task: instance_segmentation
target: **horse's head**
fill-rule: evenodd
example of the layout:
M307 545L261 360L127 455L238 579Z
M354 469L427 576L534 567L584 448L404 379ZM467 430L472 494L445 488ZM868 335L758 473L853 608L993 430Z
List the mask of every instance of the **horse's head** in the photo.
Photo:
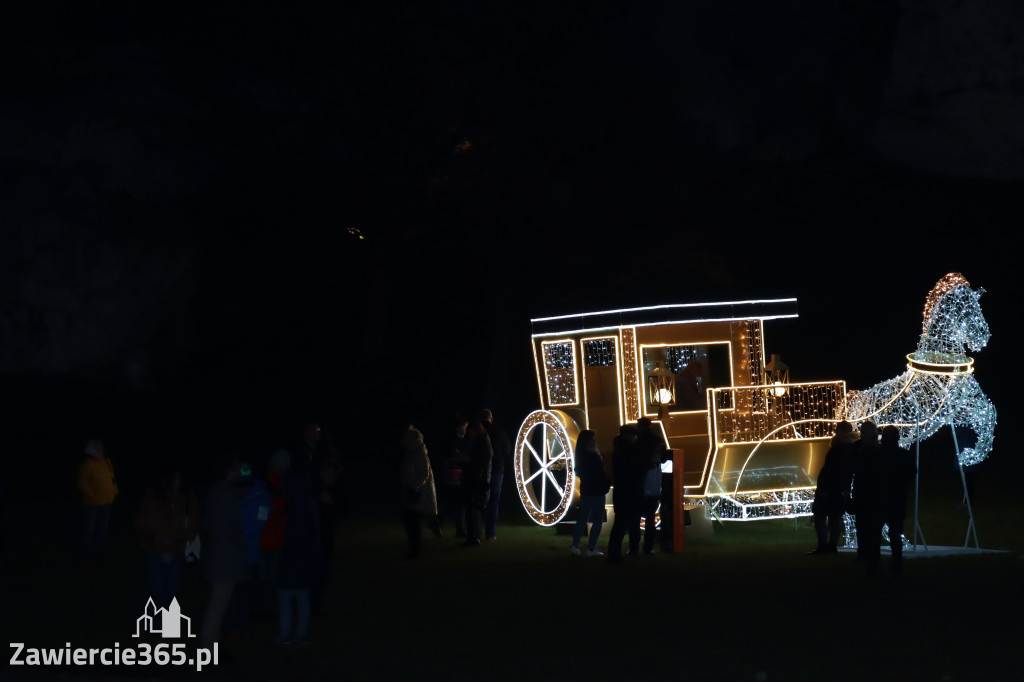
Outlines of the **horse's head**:
M921 360L962 362L966 360L965 350L978 351L987 345L990 337L990 331L981 309L979 299L985 289L973 290L965 278L958 273L950 273L940 280L928 295L924 311L923 330L916 354Z
M991 335L987 322L982 312L979 300L985 289L980 287L976 290L969 290L970 294L969 304L961 319L961 327L964 337L964 342L969 349L976 352L985 347L990 339Z

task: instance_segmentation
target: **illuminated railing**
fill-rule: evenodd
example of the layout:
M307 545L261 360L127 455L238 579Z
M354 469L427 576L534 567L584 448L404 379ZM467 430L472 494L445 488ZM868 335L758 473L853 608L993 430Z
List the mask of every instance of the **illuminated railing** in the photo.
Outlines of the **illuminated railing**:
M709 389L709 399L714 407L717 442L721 444L750 443L805 438L827 438L834 434L836 420L845 399L845 381L765 385Z

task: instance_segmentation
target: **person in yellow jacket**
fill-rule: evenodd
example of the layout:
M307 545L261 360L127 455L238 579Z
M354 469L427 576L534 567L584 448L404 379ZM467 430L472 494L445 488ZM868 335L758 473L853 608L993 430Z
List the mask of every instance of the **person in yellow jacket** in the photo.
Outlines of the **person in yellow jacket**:
M82 529L79 544L79 551L82 556L97 556L104 552L109 530L112 505L118 494L118 489L111 460L105 455L104 444L99 440L95 439L88 442L85 448L86 458L79 468L77 485L82 497L83 513Z

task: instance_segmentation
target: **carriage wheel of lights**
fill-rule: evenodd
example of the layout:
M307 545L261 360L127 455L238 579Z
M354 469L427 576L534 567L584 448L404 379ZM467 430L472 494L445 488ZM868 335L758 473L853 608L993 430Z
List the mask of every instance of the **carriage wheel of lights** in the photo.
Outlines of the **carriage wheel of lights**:
M924 310L922 332L916 351L907 356L907 370L901 375L862 391L849 391L846 396L845 419L853 424L871 419L880 425L893 425L900 429L900 446L905 448L930 436L947 424L952 428L970 521L968 528L968 539L974 527L974 520L962 467L980 463L992 449L997 414L994 406L981 389L974 375L973 360L965 354L967 350L978 351L986 346L991 335L978 300L985 289L972 290L967 280L957 272L944 276L928 294ZM973 446L961 448L957 438L956 426L969 428L977 438ZM853 523L847 521L847 541L855 543ZM915 518L915 539L920 529Z
M573 447L579 432L577 425L567 414L558 410L537 410L528 415L521 426L516 440L514 457L516 482L520 498L528 514L540 525L550 526L559 522L568 512L576 493L577 481L574 470Z

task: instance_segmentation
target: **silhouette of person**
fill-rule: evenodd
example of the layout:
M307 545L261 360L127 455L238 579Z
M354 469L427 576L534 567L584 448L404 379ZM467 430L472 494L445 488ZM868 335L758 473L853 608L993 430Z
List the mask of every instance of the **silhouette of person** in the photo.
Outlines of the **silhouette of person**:
M109 532L113 504L119 492L111 460L106 456L104 443L98 439L92 439L85 446L86 457L79 468L77 483L82 503L82 524L79 541L79 555L85 557L101 556L105 550Z
M319 565L318 513L313 494L313 474L309 463L300 460L300 466L293 466L285 477L283 487L287 518L280 567L278 596L279 600L279 643L291 642L305 643L307 638L311 607L311 591L316 584Z
M640 509L644 470L637 445L638 431L635 426L627 424L621 426L619 435L613 441L614 448L612 457L613 477L613 507L615 516L609 538L608 559L609 563L616 563L622 560L622 541L628 530L631 553L636 553L640 542Z
M463 414L456 414L453 420L453 428L447 448L443 451L438 465L439 521L435 534L441 535L441 526L451 520L455 528L455 538L466 538L466 510L464 496L462 489L464 470L468 458L469 442L466 436L469 422Z
M656 519L662 495L662 482L661 465L667 458L667 450L660 434L656 432L649 417L642 417L637 424L639 433L637 441L640 463L643 470L644 482L640 510L644 525L643 547L645 554L652 555L656 553L655 547L657 534Z
M470 424L467 430L467 437L469 441L469 455L464 469L462 486L467 513L467 538L465 544L470 547L480 545L483 526L483 516L490 493L490 480L493 451L489 436L481 423L477 421Z
M270 458L266 479L266 486L270 496L270 509L259 539L259 563L257 596L255 599L259 613L268 614L276 609L281 557L284 546L287 514L283 484L291 465L291 456L287 450L277 450Z
M479 419L488 434L493 452L491 468L489 496L485 510L485 533L488 540L497 540L496 528L499 512L505 471L512 453L512 445L506 432L493 422L493 415L490 409L485 408L480 411Z
M894 426L885 426L882 430L880 456L883 473L882 481L883 491L883 514L881 520L883 524L888 524L889 540L891 555L891 571L898 576L902 573L903 532L909 485L917 470L911 452L899 446L899 429Z
M881 532L884 512L883 464L879 454L877 426L873 422L867 421L860 426L860 441L854 453L855 459L853 481L853 507L856 519L856 530L859 558L865 562L866 572L869 576L877 575L880 558Z
M229 456L219 456L215 462L215 481L206 498L203 523L203 552L202 563L206 579L210 582L211 587L202 627L202 646L209 648L220 638L222 622L236 584L244 580L247 572L247 549L241 509L235 483L240 478L240 469L237 460Z
M857 435L848 421L840 421L836 427L836 431L818 475L814 501L812 505L814 524L817 540L817 548L808 553L813 555L838 552L838 540L843 528L843 515L846 510L851 485L848 460L850 450L857 441Z
M157 608L167 608L175 597L180 596L185 547L187 542L198 534L200 526L199 506L195 496L183 490L181 473L176 467L169 467L158 476L153 486L146 492L135 520L135 527L144 558L147 592Z
M240 629L248 625L253 611L262 605L261 600L263 596L260 572L261 555L260 540L270 514L273 497L265 482L254 474L248 463L241 463L240 468L240 477L236 484L246 541L247 559L246 579L238 583L233 591L231 604L225 622L225 629Z
M317 585L313 588L312 597L314 611L322 611L324 607L324 596L328 590L333 568L335 552L337 522L343 502L341 484L341 461L336 455L327 454L314 460L314 485L315 501L318 508L318 518L320 561ZM321 445L327 439L321 437ZM334 452L328 448L327 453Z
M407 558L417 558L421 550L422 524L424 519L434 520L437 514L437 505L433 474L426 446L421 432L410 425L402 438L402 445L404 452L402 470L402 487L403 503L401 515L407 536L408 545Z
M572 555L579 555L582 536L586 531L588 522L592 524L589 533L587 551L587 556L603 556L603 553L597 550L597 544L604 521L606 496L611 486L611 482L605 470L603 460L597 446L595 432L585 429L578 436L575 448L576 470L581 482L580 487L581 498L579 512L574 529L571 551Z

